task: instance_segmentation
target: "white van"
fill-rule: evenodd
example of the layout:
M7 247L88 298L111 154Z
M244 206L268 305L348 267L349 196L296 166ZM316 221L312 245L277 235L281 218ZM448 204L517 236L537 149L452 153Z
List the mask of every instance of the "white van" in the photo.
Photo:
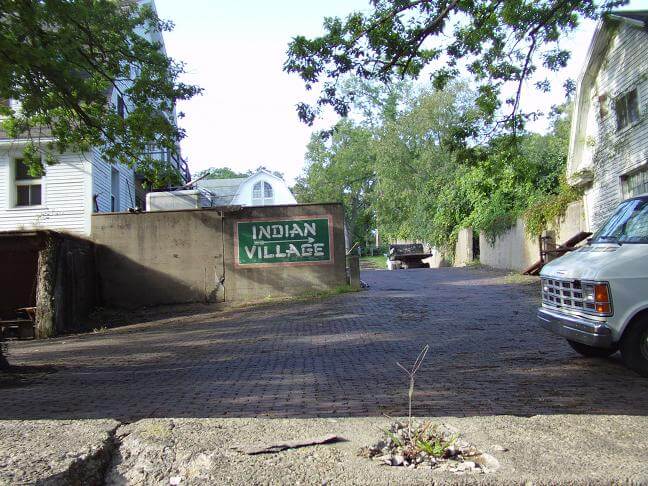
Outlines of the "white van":
M588 245L548 263L541 271L542 285L542 307L538 309L538 318L544 327L566 338L573 349L585 356L606 357L619 350L626 365L640 374L648 378L648 195L627 199L620 204L611 218L588 241Z

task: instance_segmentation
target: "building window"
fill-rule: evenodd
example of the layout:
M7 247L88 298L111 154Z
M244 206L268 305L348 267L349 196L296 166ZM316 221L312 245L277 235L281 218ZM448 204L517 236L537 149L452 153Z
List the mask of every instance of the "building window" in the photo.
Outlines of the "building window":
M260 181L253 185L253 205L272 205L274 202L274 192L272 187L269 183L264 181Z
M617 130L620 130L638 121L639 115L637 89L636 88L631 91L616 99L615 104L615 108L617 123Z
M29 171L27 166L22 159L15 159L15 176L16 198L16 207L33 206L38 206L42 204L42 180L40 176L33 176L29 174Z
M639 171L623 177L622 180L622 187L624 199L644 194L648 194L648 166Z
M119 172L114 166L111 170L111 212L118 212L120 209L120 183Z

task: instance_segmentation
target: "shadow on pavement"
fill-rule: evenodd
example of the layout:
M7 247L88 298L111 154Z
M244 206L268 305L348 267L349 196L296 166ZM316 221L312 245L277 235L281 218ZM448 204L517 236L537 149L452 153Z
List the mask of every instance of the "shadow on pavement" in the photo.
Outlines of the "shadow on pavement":
M228 312L218 316L209 313L170 317L161 322L112 331L10 345L10 358L14 364L57 369L18 387L0 388L0 419L50 419L113 418L128 422L148 417L317 417L399 415L406 413L407 381L394 362L410 363L424 344L430 344L430 352L417 376L413 413L428 416L481 416L499 414L526 416L548 414L600 414L647 415L648 381L624 368L617 357L601 360L580 358L564 341L538 327L534 316L538 298L529 282L512 282L503 274L484 270L447 268L437 270L367 271L362 278L372 286L368 292L348 294L317 302L280 305Z

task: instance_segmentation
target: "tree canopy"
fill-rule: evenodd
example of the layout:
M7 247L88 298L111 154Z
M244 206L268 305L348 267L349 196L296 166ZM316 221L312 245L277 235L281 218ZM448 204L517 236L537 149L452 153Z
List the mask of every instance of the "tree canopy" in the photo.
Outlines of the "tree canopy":
M253 170L249 170L245 172L239 172L228 167L212 167L201 171L197 173L195 178L210 179L244 178L252 175L261 170L266 171L282 179L284 178L284 173L277 171L273 171L262 165Z
M134 166L156 186L178 182L179 175L150 154L153 150L177 151L179 142L184 136L184 131L176 125L173 115L176 101L187 99L199 93L200 88L178 81L184 70L183 65L168 57L163 50L158 33L172 29L172 24L160 20L152 8L134 1L96 0L0 0L0 99L13 99L19 102L19 110L3 105L0 114L5 116L3 127L11 137L27 137L33 141L25 150L26 161L34 174L44 172L44 164L56 163L56 155L67 151L84 152L95 146L106 160ZM109 95L115 92L127 102L114 107L108 101ZM56 142L43 145L38 140L51 133Z
M306 160L307 167L302 176L298 178L293 189L296 198L300 203L323 202L342 202L345 209L345 221L353 241L364 242L376 223L370 203L374 183L375 157L375 149L372 138L372 132L366 128L356 126L348 120L342 120L337 126L330 138L322 136L322 133L314 133L307 147Z
M431 88L416 91L405 84L379 95L373 90L362 89L369 97L361 103L374 118L355 122L345 118L337 124L330 137L314 134L306 155L307 165L294 190L299 202L332 201L344 203L346 219L353 241L363 243L370 238L372 229L377 229L383 238L425 241L437 247L452 251L459 229L470 227L492 238L508 228L520 217L526 217L528 232L535 235L553 224L569 202L579 196L564 183L569 131L569 112L565 107L554 114L550 132L545 135L527 132L494 137L483 143L457 148L453 135L458 121L474 118L474 97L479 96L464 83L452 82L442 91Z
M596 19L608 10L628 2L625 0L542 0L538 1L516 0L371 0L369 13L354 12L343 18L325 18L323 36L311 39L301 36L295 37L289 45L284 70L299 75L308 90L318 86L321 92L315 104L300 103L297 108L300 119L311 125L323 107L331 107L341 116L347 116L355 93L341 88L340 79L350 75L359 79L390 83L397 79L419 76L429 67L435 89L442 89L462 73L474 81L476 92L475 102L489 122L501 124L514 130L520 128L529 114L520 113L520 100L524 82L532 79L541 66L552 72L565 67L571 52L563 46L564 36L576 29L582 19ZM547 91L552 88L550 79L536 79L537 89ZM501 100L508 84L513 94ZM567 83L566 90L573 90L573 83Z
M205 179L217 179L240 178L247 177L252 174L250 171L244 172L238 172L228 167L210 167L212 168L205 169L194 175L196 179L200 178Z

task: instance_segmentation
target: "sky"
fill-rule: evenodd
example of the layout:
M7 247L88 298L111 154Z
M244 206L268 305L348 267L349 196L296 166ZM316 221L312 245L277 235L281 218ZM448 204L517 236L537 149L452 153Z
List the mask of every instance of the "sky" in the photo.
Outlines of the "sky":
M312 128L299 121L295 109L297 103L313 97L305 91L299 76L283 73L282 68L288 43L296 35L316 36L322 33L322 22L325 16L344 16L354 10L368 11L369 0L238 0L155 0L159 17L175 22L175 30L164 34L167 53L175 59L186 63L187 74L182 80L201 86L205 93L186 102L180 102L177 109L186 115L179 123L188 133L181 145L183 155L188 161L192 173L211 167L227 167L242 172L262 166L284 173L287 183L292 184L303 168L306 147L313 129L329 127L335 120L329 118L320 121ZM581 69L594 27L594 22L586 22L566 45L573 47L572 58L567 68L557 76L557 86L568 77L576 78ZM560 90L541 95L527 89L523 101L523 109L545 108L564 100ZM648 8L648 0L633 0L627 8ZM545 127L541 122L532 128L541 130Z

